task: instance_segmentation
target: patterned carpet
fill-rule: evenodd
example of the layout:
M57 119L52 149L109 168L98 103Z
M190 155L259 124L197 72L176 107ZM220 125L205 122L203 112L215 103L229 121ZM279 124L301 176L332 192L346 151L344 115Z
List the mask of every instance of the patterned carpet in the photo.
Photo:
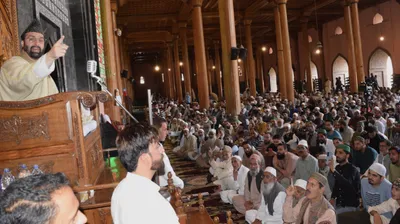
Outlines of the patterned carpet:
M218 216L221 223L226 223L226 211L232 211L232 218L235 224L245 224L244 215L240 214L234 209L233 205L223 203L220 198L219 194L213 194L217 188L215 185L211 184L206 185L207 181L206 177L209 171L205 168L198 167L194 161L185 160L176 156L172 151L172 146L169 142L164 143L164 147L174 169L177 175L184 181L185 185L182 195L189 195L207 192L210 194L203 197L205 207L212 218ZM198 201L197 196L190 196L189 202L186 203L191 206L198 206Z

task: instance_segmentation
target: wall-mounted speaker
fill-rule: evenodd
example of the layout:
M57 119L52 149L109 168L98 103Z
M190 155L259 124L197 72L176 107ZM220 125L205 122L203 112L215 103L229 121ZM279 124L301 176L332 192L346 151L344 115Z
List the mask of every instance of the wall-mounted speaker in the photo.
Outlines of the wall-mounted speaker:
M125 69L121 71L121 78L127 78L128 76L128 71Z
M245 48L239 48L240 52L239 53L239 58L243 60L246 59L247 55L247 49Z
M237 60L239 56L240 50L239 48L233 47L231 49L231 60Z

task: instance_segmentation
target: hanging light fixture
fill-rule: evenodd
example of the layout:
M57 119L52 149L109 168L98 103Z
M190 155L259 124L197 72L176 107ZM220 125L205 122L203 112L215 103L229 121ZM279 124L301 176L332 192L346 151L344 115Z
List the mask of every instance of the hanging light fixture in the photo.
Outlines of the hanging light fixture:
M160 69L160 67L158 65L158 59L156 55L156 61L155 70L157 73Z
M183 62L179 62L179 65L182 66L183 66Z
M384 41L385 39L385 38L382 34L379 39L380 41Z
M318 22L317 11L317 7L316 0L314 0L315 10L316 27L316 29L318 38L319 40L319 31ZM320 54L322 51L323 46L321 42L321 41L318 40L317 44L316 45L315 53L318 54Z
M140 84L145 84L145 81L143 76L140 76Z
M262 50L264 53L267 49L264 45L261 50Z
M214 66L213 64L212 69L215 70L216 68L215 64Z

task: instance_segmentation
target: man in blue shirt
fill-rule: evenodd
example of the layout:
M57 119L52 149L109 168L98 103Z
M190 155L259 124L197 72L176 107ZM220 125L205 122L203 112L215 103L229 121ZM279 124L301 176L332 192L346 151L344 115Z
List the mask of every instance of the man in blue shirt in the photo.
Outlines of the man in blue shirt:
M362 137L359 136L354 139L353 164L360 169L360 174L364 174L368 169L374 162L376 159L378 155L376 151L372 148L366 145L366 140Z

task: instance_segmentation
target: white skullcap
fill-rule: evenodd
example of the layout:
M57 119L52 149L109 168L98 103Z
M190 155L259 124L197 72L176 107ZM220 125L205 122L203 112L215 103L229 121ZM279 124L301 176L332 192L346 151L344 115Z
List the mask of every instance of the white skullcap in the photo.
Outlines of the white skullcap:
M216 134L216 130L214 129L210 129L208 133L209 135L211 133Z
M386 169L385 166L379 163L374 163L370 166L369 170L371 170L377 173L381 176L385 177L386 173Z
M264 172L268 172L271 173L275 178L277 176L276 171L276 169L272 167L269 167L265 168Z
M189 133L189 129L188 128L184 128L183 131L188 131Z
M288 123L286 123L282 125L284 126L282 127L287 127L289 130L291 127L292 126Z
M318 156L318 160L327 160L327 155L325 154L321 154Z
M276 106L272 106L271 110L272 109L273 110L277 110L277 107Z
M318 110L319 112L320 108L319 107L315 107L314 110Z
M237 160L242 161L242 158L240 156L236 155L235 155L233 156L232 157L232 158L236 158Z
M298 146L301 145L307 148L308 148L308 144L306 140L301 140L300 142L299 140Z
M296 180L296 181L294 185L295 186L297 186L305 190L306 190L307 182L307 181L300 179Z

